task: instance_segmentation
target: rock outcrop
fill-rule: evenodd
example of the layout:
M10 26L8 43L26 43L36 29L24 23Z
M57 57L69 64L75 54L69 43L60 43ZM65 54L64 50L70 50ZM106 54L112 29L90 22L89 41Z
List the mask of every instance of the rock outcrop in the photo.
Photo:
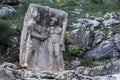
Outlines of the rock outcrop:
M119 80L120 71L119 66L120 68L120 60L117 60L117 61L109 63L105 65L93 67L94 68L84 67L78 67L76 71L76 74L80 75L78 76L84 78L85 78L85 76L91 80L110 80L108 79L113 80Z
M119 28L120 20L119 22L120 17L120 13L118 12L112 12L114 13L105 14L104 18L102 17L96 17L87 15L86 18L84 18L78 19L77 23L75 23L71 26L78 29L75 29L67 34L66 39L69 44L74 44L79 46L81 50L79 54L80 55L84 56L85 57L93 58L98 60L101 59L116 58L120 56L120 47L119 49L120 43L119 45L120 41L119 38L120 34L120 30Z
M16 79L11 71L8 70L4 68L0 65L0 80L16 80Z
M3 80L22 80L20 79L25 80L52 80L50 79L55 80L120 80L120 60L116 61L102 66L92 67L94 68L84 67L79 67L75 70L69 70L57 72L55 71L30 71L26 69L19 69L19 66L18 68L15 64L9 63L5 63L1 66L0 67L1 72L0 73L0 79Z

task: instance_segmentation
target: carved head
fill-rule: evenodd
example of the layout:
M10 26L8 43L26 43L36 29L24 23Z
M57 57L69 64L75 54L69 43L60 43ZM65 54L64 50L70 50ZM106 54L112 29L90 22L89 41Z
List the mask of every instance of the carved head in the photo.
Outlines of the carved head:
M55 25L56 21L57 23L57 18L56 17L52 17L50 23L51 26Z
M34 7L36 6L32 7L31 7L30 11L31 13L31 17L37 22L41 21L40 20L39 21L40 17L38 10L38 7Z

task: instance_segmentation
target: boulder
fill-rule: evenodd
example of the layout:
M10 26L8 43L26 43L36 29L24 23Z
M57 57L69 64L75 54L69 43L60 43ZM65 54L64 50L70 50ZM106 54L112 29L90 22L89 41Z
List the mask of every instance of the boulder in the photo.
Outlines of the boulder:
M120 80L120 74L113 74L113 75L101 76L97 76L92 79L93 80Z
M113 19L110 19L103 21L104 26L111 26L111 25L120 23L120 21Z
M4 68L0 65L0 80L16 80L12 72L13 71L10 71Z
M15 64L6 62L5 61L2 65L2 67L4 67L6 69L11 69L9 70L13 69L17 69L18 68Z
M15 13L16 11L13 7L9 6L7 7L2 7L0 10L0 17L6 17Z
M85 53L85 57L88 57L96 59L106 59L114 57L118 57L119 55L119 53L116 46L116 43L112 41L104 41L97 46L97 47L92 50L89 51Z
M79 66L81 62L78 60L73 60L70 65L70 69L73 70L74 70Z
M116 60L116 61L111 62L104 65L97 66L92 68L88 67L77 67L76 71L74 72L79 75L80 74L87 75L88 77L88 75L92 77L97 76L103 76L116 74L120 74L120 60Z
M94 76L103 76L113 74L119 74L120 72L120 60L119 60L112 62L102 66L98 66L93 68L92 69L89 73L89 75Z
M93 44L94 46L99 44L100 43L104 40L106 35L103 31L99 30L95 30L97 31L94 31L94 43Z
M120 80L120 74L115 74L103 76L97 76L93 77L80 74L77 76L77 80Z
M69 43L74 44L79 46L81 50L86 51L84 50L90 49L93 43L94 37L94 32L91 30L83 28L79 29L76 29L69 33L66 38Z

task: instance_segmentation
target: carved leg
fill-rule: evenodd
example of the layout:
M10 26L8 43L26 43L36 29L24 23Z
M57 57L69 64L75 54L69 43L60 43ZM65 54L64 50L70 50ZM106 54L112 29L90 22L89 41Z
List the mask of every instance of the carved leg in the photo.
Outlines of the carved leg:
M53 64L54 66L53 62L54 60L53 59L53 55L52 54L54 53L49 53L51 54L49 58L50 62L50 65L49 70L53 69Z
M28 67L27 58L27 54L26 52L24 62L22 66L23 67L27 68Z
M62 67L64 65L60 63L62 62L61 57L60 48L59 43L56 43L54 46L54 48L56 59L58 70L60 70L60 71L65 69Z
M22 67L28 68L28 63L32 55L32 50L27 50L26 54L25 55L25 61Z
M57 62L58 70L61 71L63 70L61 62L60 56L56 56L57 60L56 59Z
M49 49L48 48L49 53L49 57L50 65L49 70L51 70L52 69L54 64L53 65L54 60L53 55L53 46L52 42L50 42L48 47Z

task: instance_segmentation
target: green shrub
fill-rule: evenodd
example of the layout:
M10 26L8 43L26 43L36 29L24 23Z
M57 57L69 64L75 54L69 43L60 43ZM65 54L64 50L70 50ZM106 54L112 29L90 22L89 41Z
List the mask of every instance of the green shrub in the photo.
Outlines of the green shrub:
M98 4L111 5L117 5L119 2L120 4L120 0L89 0L90 2Z
M11 28L11 23L6 20L2 19L0 19L0 52L1 52L0 56L2 56L2 60L5 61L10 62L14 62L18 61L18 55L19 51L18 53L19 49L16 47L14 47L12 46L16 44L17 45L16 41L13 40L14 37L17 37L18 34L16 33L16 29ZM0 64L2 62L0 59ZM8 52L10 53L7 53Z
M80 48L76 45L71 45L68 50L69 54L67 57L70 59L68 60L72 60L76 58L78 53L80 52Z
M87 58L84 58L81 62L80 66L84 66L89 67L87 66L92 67L96 66L95 62L94 64L95 59L93 58L85 57Z
M68 53L67 51L64 55L64 59L67 60L71 61L72 60L76 59L77 55L77 53L81 52L80 51L80 48L76 45L70 45L69 49L68 47Z
M101 0L89 0L90 2L100 4L104 2Z
M69 49L69 53L75 55L73 54L77 54L80 50L80 48L76 45L71 45Z
M66 0L65 4L68 6L76 6L77 4L77 0Z
M11 43L10 38L10 37L15 35L15 29L14 31L11 27L10 29L11 24L8 22L4 20L0 19L0 46L7 46Z

